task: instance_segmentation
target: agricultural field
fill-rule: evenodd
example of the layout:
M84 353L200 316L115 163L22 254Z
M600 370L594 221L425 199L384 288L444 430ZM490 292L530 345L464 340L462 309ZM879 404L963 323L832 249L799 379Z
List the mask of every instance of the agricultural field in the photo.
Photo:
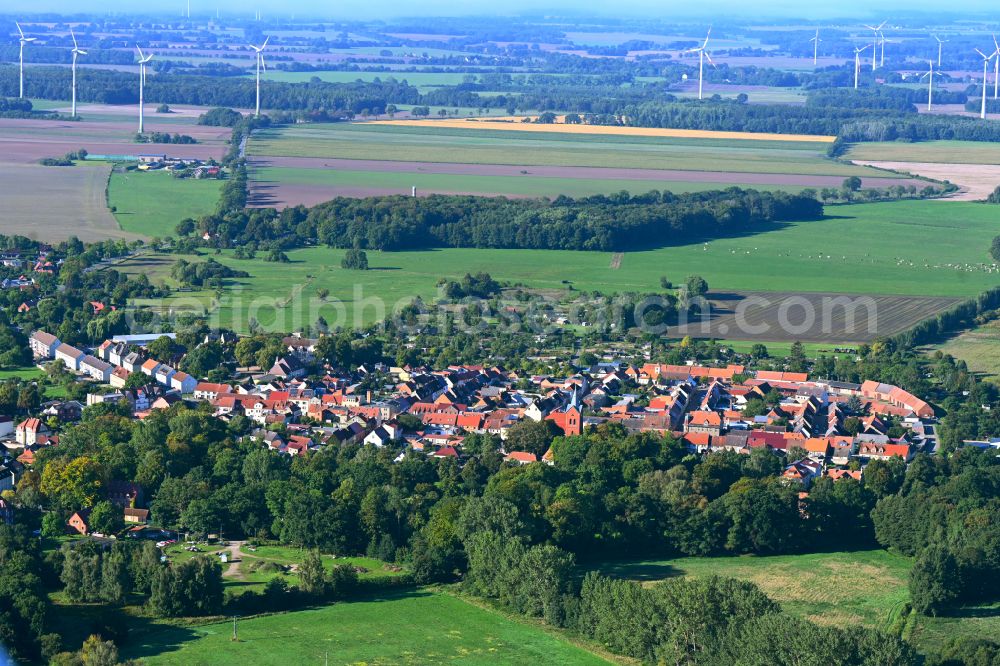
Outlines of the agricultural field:
M251 618L238 622L239 641L232 642L232 621L179 627L159 623L131 630L128 644L122 651L122 657L140 659L151 666L233 663L257 664L322 663L327 654L333 663L380 665L439 663L535 665L540 663L567 666L607 664L608 660L569 642L560 635L471 604L447 593L425 590L408 590L384 595L380 598L339 603L313 609Z
M992 321L963 332L942 343L929 348L928 352L940 351L966 362L970 370L980 374L985 378L996 382L1000 377L1000 322Z
M867 187L926 183L901 178L896 174L826 159L827 138L560 125L456 120L432 121L428 120L294 126L256 132L248 147L252 171L251 200L254 205L280 207L302 203L311 205L338 196L362 196L409 192L414 185L421 193L463 193L516 196L577 196L620 191L645 192L656 188L682 192L740 186L797 191L805 188L839 187L846 176L860 175Z
M227 252L216 259L251 274L250 278L230 281L221 292L200 291L177 294L161 302L136 304L164 311L189 309L212 312L218 324L246 331L251 317L272 330L295 330L322 315L331 325L358 326L379 320L417 295L430 302L436 297L438 280L486 270L496 279L568 293L568 287L579 290L658 292L661 275L678 283L687 275L700 274L709 282L714 300L725 301L759 292L769 299L800 294L853 294L874 296L879 334L895 330L938 312L955 298L971 297L997 284L998 276L987 253L996 220L989 207L966 202L899 202L828 207L827 219L786 224L749 236L625 253L618 257L598 252L451 248L401 252L369 252L370 271L351 271L340 268L343 250L318 247L290 250L290 264L235 259ZM143 255L124 262L115 268L170 283L169 273L176 256ZM797 340L859 342L872 337L862 324L861 310L857 326L865 335L833 334L808 329L794 334ZM716 329L719 337L751 341L788 339L772 331L746 336L731 328L725 335ZM804 323L792 307L787 316L792 324ZM329 289L327 301L316 301L317 289ZM823 326L818 312L815 326Z
M820 553L799 555L696 558L610 563L598 567L602 573L638 581L648 585L660 580L679 577L702 577L716 575L751 581L792 615L817 623L846 628L860 626L899 631L921 651L926 653L939 649L946 640L963 636L991 639L1000 629L1000 604L959 609L952 614L936 617L912 616L905 622L902 615L909 600L908 577L913 560L882 550L867 551Z
M108 203L115 207L114 216L124 231L148 237L176 236L176 224L186 218L196 219L213 211L218 202L222 181L209 179L179 179L164 171L145 172L135 171L124 172L119 170L112 173L108 186Z
M0 119L0 178L5 184L4 206L0 213L0 233L22 235L48 241L60 241L74 235L86 242L120 238L135 239L147 234L144 230L130 224L121 216L116 220L108 208L106 198L111 164L96 162L84 162L72 167L41 167L39 160L85 149L92 154L122 154L157 153L202 159L221 158L226 149L225 141L231 132L226 128L196 126L198 108L170 114L156 114L148 108L147 130L190 134L201 143L191 145L135 144L135 108L87 105L80 107L81 121L22 119ZM122 194L131 199L130 210L141 210L138 195ZM161 207L158 215L164 220L172 212ZM181 217L169 224L171 229Z
M870 142L853 144L845 157L851 159L870 161L877 160L904 162L917 162L955 164L983 164L1000 165L1000 145L988 142L956 141L946 141L942 140L911 143L897 142Z
M74 236L86 242L135 237L122 231L105 203L105 191L110 165L89 164L70 167L47 167L36 164L15 164L0 162L0 182L4 183L3 206L0 206L0 234L21 235L43 241L59 241Z

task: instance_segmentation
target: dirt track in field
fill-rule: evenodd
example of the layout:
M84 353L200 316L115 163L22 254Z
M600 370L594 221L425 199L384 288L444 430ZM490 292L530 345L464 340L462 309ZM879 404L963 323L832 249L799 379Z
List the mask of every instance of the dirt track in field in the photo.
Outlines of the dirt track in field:
M962 300L958 298L881 295L850 295L830 293L764 292L709 293L710 314L702 320L693 320L683 325L670 327L667 336L678 337L686 335L744 340L862 343L903 331L921 321L943 312Z
M961 191L948 198L952 200L971 201L985 199L996 187L1000 186L1000 165L909 162L886 162L859 160L854 160L854 164L884 168L940 180L947 180L959 186Z

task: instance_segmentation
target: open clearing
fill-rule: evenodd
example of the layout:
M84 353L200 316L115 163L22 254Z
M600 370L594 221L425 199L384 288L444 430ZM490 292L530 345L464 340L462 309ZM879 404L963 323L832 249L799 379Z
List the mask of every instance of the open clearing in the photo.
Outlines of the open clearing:
M992 321L964 332L940 344L929 348L931 352L939 350L966 362L970 370L977 373L981 373L985 378L995 381L1000 377L1000 322Z
M819 623L849 629L858 625L886 630L900 630L898 622L909 598L908 578L912 560L883 550L820 553L798 555L690 558L609 563L597 568L604 573L649 584L655 581L682 576L702 577L716 575L752 581L789 613ZM931 617L917 616L903 634L923 653L936 651L948 639L963 637L992 639L1000 629L1000 604L958 609L948 616Z
M219 261L250 273L251 278L228 281L220 301L213 290L182 293L162 302L139 304L163 310L188 309L213 311L219 325L246 331L250 317L272 330L295 330L322 315L331 325L358 326L376 321L416 296L434 302L438 280L485 270L498 280L522 283L540 289L567 291L567 281L577 291L625 292L658 292L661 275L677 283L693 273L705 277L714 293L781 292L785 294L866 294L881 297L903 296L913 298L876 298L879 330L890 330L940 310L953 297L971 297L1000 282L987 251L996 230L996 219L990 207L970 203L905 201L829 207L827 219L785 224L752 235L624 253L618 268L612 268L613 252L451 248L398 252L368 252L371 271L350 271L339 267L345 250L317 247L289 250L289 264L233 259L230 252L217 256ZM137 256L117 268L169 283L169 268L179 256ZM736 329L718 337L743 340L788 340L789 334L772 332L746 337ZM804 340L833 341L810 329L795 336ZM329 289L329 301L310 304L319 288ZM800 310L791 307L787 317L792 324L800 323ZM836 339L852 342L861 341L845 332ZM815 325L822 326L821 311Z
M0 208L0 233L11 235L17 234L44 241L59 241L74 236L86 242L137 237L122 231L107 207L104 194L110 165L83 165L71 167L46 167L36 164L0 164L0 180L3 184L3 204Z
M870 627L883 627L893 614L897 614L908 598L907 577L912 564L910 559L881 550L756 557L712 557L613 563L598 567L603 573L646 583L681 576L701 577L717 575L752 581L791 614L816 622L848 628L859 623Z
M130 632L128 645L122 650L122 658L140 658L149 665L256 664L320 664L328 654L331 664L363 664L375 665L454 663L461 664L586 665L608 664L606 660L570 643L553 632L519 622L492 611L477 607L449 594L416 589L386 595L380 598L339 603L319 608L240 620L238 642L231 641L232 621L184 627L156 624Z

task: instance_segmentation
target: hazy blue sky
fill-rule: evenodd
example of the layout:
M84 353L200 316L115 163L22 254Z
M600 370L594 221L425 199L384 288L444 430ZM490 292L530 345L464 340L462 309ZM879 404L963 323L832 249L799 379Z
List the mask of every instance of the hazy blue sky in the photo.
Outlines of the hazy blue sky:
M251 14L256 8L265 13L278 13L287 16L292 13L351 18L363 17L382 18L401 16L436 16L497 13L510 14L527 11L535 14L545 11L562 14L577 13L588 15L608 14L687 18L697 17L709 19L712 14L752 16L783 16L807 19L867 15L874 5L879 16L892 12L931 12L943 9L940 0L883 0L876 5L858 0L807 2L800 0L758 0L754 2L735 0L702 0L696 3L643 0L626 0L612 3L598 2L582 3L577 0L506 0L502 2L479 0L321 0L192 0L192 12L197 13L214 13L217 7L223 11ZM180 13L186 0L1 0L0 13L54 11L65 13L94 10L133 11L137 6L147 12ZM946 10L954 17L965 12L979 14L996 9L994 0L961 0L947 4Z

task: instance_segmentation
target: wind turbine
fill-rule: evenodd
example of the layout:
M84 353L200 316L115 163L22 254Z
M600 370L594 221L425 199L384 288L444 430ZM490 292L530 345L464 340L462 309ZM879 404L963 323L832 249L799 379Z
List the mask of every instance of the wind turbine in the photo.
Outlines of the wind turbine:
M70 31L74 46L72 52L72 91L71 114L72 117L76 117L76 72L78 55L86 55L86 51L80 49L71 27Z
M938 43L938 60L937 65L940 70L941 65L942 45L948 40L941 40L937 35L933 35L935 39Z
M19 62L19 98L24 98L24 80L23 59L24 49L25 45L36 40L36 38L30 38L25 36L22 30L17 22L15 22L20 36L19 41L20 45Z
M139 105L139 124L138 133L142 134L144 130L144 88L146 76L146 64L152 60L153 54L145 56L137 43L136 47L139 53L139 58L138 63L140 67Z
M996 49L992 55L995 59L994 89L994 100L998 99L998 81L1000 81L1000 45L997 41L996 35L993 35L993 39Z
M879 67L884 68L885 45L887 41L883 32L880 30L878 33L881 47L880 62Z
M986 89L988 81L987 76L989 61L997 54L995 53L988 56L977 48L976 51L983 59L983 87L981 108L980 119L986 119Z
M269 35L260 47L249 45L256 53L256 96L255 117L259 117L260 113L260 77L262 67L266 72L266 64L265 64L262 52L266 47L269 40Z
M928 78L928 91L927 112L931 110L933 88L934 66L934 60L929 60L929 71L924 74L920 77L921 80L926 77Z
M686 52L697 52L699 55L699 75L698 98L700 101L703 97L703 68L705 57L715 68L715 65L710 56L706 50L707 45L711 31L711 27L710 27L704 41L701 46L690 49Z
M818 43L821 41L819 37L819 31L817 28L814 38L808 40L814 43L814 55L813 59L814 67L817 65L818 49Z
M860 65L860 53L867 49L870 46L866 44L864 47L859 48L855 47L855 64L854 85L854 89L857 90L858 88Z
M887 21L884 21L877 26L871 26L864 23L864 27L873 30L874 37L873 40L873 52L872 71L876 71L876 61L875 57L878 47L878 40L880 31Z

